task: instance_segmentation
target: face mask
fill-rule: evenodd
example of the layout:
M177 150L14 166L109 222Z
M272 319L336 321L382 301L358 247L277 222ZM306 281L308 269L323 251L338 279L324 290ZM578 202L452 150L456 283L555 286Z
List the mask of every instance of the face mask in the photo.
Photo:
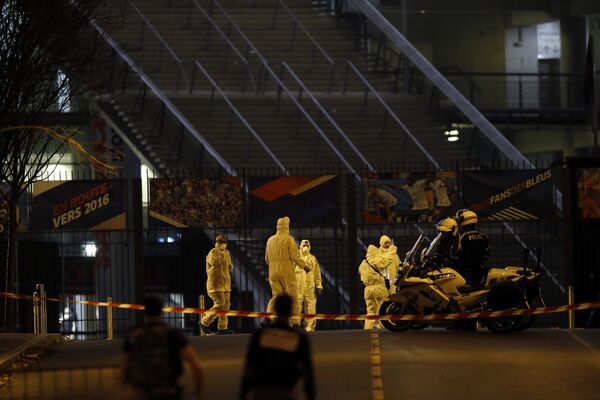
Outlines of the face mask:
M218 249L222 251L226 249L227 247L227 243L219 243L218 245Z

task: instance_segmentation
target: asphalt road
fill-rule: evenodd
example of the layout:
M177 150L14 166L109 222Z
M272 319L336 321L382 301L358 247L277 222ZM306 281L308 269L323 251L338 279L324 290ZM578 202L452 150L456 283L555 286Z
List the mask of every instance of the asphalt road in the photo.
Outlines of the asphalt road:
M386 398L391 399L554 399L600 400L600 331L588 330L530 330L519 334L497 335L483 330L476 332L457 332L432 329L399 333L380 331L375 338L368 332L358 330L318 332L310 336L316 372L318 399L349 399L366 400ZM10 390L13 399L37 396L44 398L112 398L118 387L118 370L121 341L105 342L61 343L56 351L39 364L27 377L16 378ZM236 399L239 387L240 375L249 335L190 337L191 342L201 355L206 376L205 399ZM380 359L373 355L373 342L379 342ZM373 371L381 371L381 379L372 379ZM6 395L10 388L4 387L0 393ZM383 398L373 387L382 389Z

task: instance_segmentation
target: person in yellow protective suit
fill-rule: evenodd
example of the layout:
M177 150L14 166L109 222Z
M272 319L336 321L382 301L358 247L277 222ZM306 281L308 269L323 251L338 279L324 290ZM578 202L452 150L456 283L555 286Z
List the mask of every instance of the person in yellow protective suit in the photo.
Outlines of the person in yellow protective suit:
M359 267L360 279L365 286L364 293L365 302L368 315L378 315L381 305L388 294L388 290L385 285L385 274L390 261L388 257L383 254L378 248L373 245L369 245L366 256ZM369 320L365 320L364 329L381 329L382 325L379 321Z
M390 281L391 285L389 291L388 291L390 295L396 293L396 288L394 284L395 278L400 265L401 261L397 253L397 247L392 244L392 240L386 235L382 235L379 240L380 245L379 249L382 254L389 259L388 274L387 276Z
M217 235L215 242L215 247L211 249L206 258L207 286L207 291L214 304L211 310L223 310L228 311L230 307L231 277L231 272L233 268L230 254L227 248L227 239L222 235ZM206 333L211 333L210 324L218 317L218 333L223 334L234 333L228 329L228 317L224 315L208 314L201 319L200 327Z
M316 314L316 298L322 291L322 281L319 263L314 255L310 253L311 248L309 240L302 240L300 247L301 254L310 271L306 273L303 268L296 266L296 276L298 287L298 301L302 312L309 314ZM311 332L315 330L316 324L316 320L312 319L305 322L305 328L307 332Z
M267 308L267 312L275 313L274 304L276 298L283 293L290 295L294 300L292 310L291 321L292 325L300 325L300 306L297 300L298 294L298 287L295 274L295 265L299 265L306 272L310 271L301 255L294 239L289 233L290 218L286 217L277 219L277 229L276 234L270 237L267 242L265 253L265 260L269 269L269 281L272 292L272 297L269 302Z

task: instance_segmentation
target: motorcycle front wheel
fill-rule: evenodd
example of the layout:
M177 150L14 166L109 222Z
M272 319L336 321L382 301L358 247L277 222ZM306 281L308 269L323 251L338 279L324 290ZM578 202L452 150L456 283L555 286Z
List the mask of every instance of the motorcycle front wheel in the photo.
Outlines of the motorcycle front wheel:
M396 315L409 314L412 312L409 311L407 306L399 302L393 301L385 301L380 308L379 315ZM381 320L381 324L387 329L394 332L399 332L404 331L408 329L413 325L414 321L396 320Z

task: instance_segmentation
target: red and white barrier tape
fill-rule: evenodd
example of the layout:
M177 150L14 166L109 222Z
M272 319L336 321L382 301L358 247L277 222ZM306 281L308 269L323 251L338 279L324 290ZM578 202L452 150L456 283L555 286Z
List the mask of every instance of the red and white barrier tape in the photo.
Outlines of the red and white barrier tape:
M409 314L403 315L369 315L347 314L303 314L301 319L352 321L363 320L412 320L416 321L427 320L440 320L473 319L513 316L556 313L600 308L600 302L560 306L540 307L525 309L515 309L469 313L434 314L422 315ZM232 317L265 318L274 318L276 314L265 312L243 311L232 310L228 311L181 307L163 307L162 312L192 314L207 314L226 315ZM47 301L72 303L123 309L144 310L144 305L123 303L74 300L62 300L54 298L46 298ZM0 292L0 297L32 300L34 296L4 292Z

